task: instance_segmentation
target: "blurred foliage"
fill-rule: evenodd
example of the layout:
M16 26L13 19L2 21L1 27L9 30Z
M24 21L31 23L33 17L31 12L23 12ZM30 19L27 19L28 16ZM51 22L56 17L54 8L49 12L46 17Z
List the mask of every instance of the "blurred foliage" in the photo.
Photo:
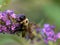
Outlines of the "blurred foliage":
M53 0L53 2L60 4L60 0Z
M0 0L0 9L2 12L5 8L6 9L7 6L11 0Z
M45 13L49 14L47 16L51 19L47 21L50 22L48 23L55 24L57 29L59 29L60 29L59 27L60 27L59 23L60 24L59 18L60 20L60 7L56 5L47 5L43 7L45 8L44 9ZM57 31L58 31L59 30L57 30Z
M0 0L0 6L2 4L4 0Z

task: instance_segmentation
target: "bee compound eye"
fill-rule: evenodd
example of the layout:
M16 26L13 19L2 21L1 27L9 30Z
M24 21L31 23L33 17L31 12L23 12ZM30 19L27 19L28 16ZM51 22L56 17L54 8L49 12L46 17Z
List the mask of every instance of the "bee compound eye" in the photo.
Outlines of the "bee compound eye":
M28 23L28 21L25 22Z
M29 23L29 21L27 17L26 19L26 23Z
M20 18L21 22L22 21L26 19L26 17L22 15Z

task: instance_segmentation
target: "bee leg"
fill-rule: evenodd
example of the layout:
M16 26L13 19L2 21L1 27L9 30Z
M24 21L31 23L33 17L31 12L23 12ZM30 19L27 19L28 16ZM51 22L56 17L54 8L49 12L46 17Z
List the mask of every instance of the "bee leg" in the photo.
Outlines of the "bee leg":
M20 35L19 33L21 32L16 32L17 36L21 36Z
M3 34L5 34L4 31Z
M33 40L35 36L33 35L35 34L29 33L29 36L31 40Z
M25 37L26 33L25 31L22 31L22 37Z
M15 34L18 36L20 36L19 32L20 33L18 30L16 30L12 33Z
M35 36L31 33L29 34L29 38L31 41L31 43L34 43L34 38Z
M4 33L6 32L2 31L3 34L6 34Z

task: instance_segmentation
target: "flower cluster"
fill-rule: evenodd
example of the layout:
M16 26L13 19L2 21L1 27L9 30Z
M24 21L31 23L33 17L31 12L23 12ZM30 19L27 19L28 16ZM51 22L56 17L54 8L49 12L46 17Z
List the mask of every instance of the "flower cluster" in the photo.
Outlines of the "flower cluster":
M5 33L6 32L6 33L13 33L14 32L16 27L19 26L19 22L16 22L16 19L17 21L21 21L22 19L24 19L23 17L25 16L21 14L19 14L18 16L14 13L14 11L11 10L7 10L3 12L0 12L0 31L1 33ZM21 17L21 20L20 20L20 17ZM19 20L18 20L19 19Z
M50 41L56 42L56 40L60 38L60 32L56 34L54 31L55 31L55 26L53 25L48 24L44 24L44 26L41 30L41 34L43 38L45 43L49 43L47 42Z
M55 41L56 39L55 40L56 36L55 38L54 28L48 24L44 24L44 26L42 30L46 36L45 38L48 40L52 40Z

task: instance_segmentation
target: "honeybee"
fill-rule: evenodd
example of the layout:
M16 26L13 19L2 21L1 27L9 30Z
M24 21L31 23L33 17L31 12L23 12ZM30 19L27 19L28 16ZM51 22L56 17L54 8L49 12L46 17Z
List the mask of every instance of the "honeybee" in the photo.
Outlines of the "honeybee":
M29 22L28 18L25 17L27 16L22 15L22 16L18 18L21 20L17 20L17 23L18 21L20 26L15 28L17 29L14 31L14 33L20 31L18 32L22 32L22 37L26 37L27 33L29 36L28 36L32 41L35 35L33 33L33 28L35 28L34 24L31 22Z

